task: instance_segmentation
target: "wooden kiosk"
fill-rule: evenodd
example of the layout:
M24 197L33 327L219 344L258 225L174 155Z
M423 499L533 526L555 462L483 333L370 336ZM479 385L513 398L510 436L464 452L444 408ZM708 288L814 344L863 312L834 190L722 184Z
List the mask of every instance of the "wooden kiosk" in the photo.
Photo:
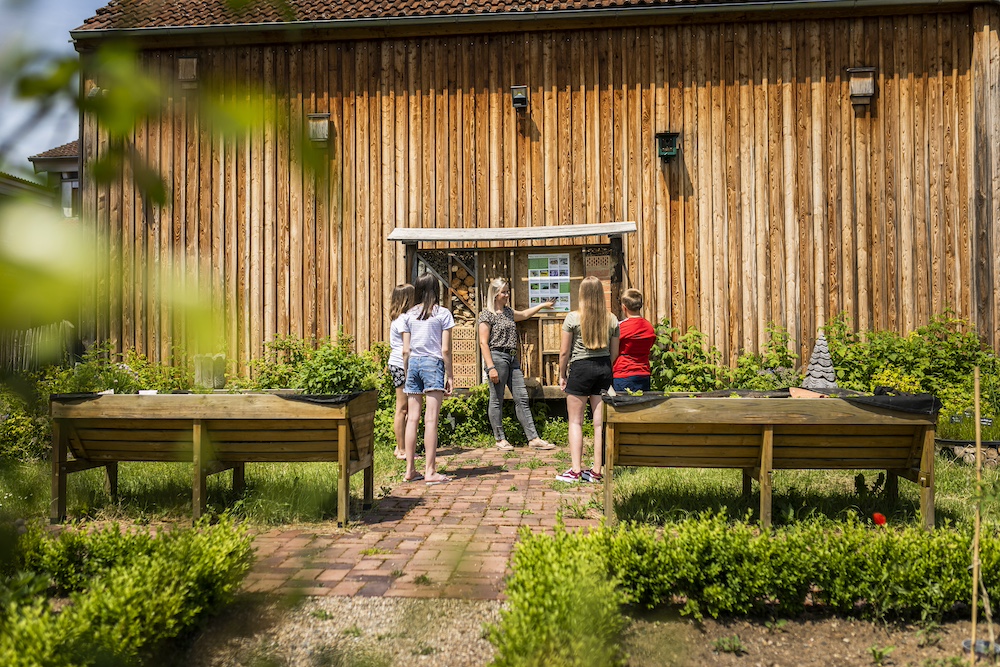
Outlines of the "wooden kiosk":
M512 286L512 307L516 310L526 309L547 295L563 294L561 310L543 311L530 320L518 324L521 344L521 364L530 391L535 398L562 398L563 394L555 387L558 381L558 358L562 325L568 311L575 309L579 285L583 278L594 275L603 281L609 308L616 309L623 282L628 282L624 271L623 235L637 230L635 222L608 223L534 227L471 229L431 228L396 228L387 239L405 244L406 266L411 283L420 273L429 272L438 277L442 290L441 303L450 309L456 320L453 336L453 362L456 388L467 388L480 384L483 380L476 321L485 299L490 281L498 277L505 277ZM555 275L548 277L548 269L540 266L551 261Z

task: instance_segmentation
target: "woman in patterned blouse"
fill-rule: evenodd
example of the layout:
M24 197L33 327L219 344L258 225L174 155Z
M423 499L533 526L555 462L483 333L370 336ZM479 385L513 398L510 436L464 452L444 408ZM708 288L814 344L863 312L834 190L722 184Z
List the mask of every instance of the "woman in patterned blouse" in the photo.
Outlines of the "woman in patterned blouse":
M479 341L483 359L490 381L490 394L488 414L498 448L502 450L509 450L513 448L506 438L502 418L505 387L509 387L515 404L515 412L531 447L541 450L554 449L553 445L539 437L529 408L524 377L519 365L519 340L515 323L533 317L540 309L553 307L554 302L545 302L523 311L515 311L510 306L510 286L504 278L495 278L489 285L485 306L478 318Z

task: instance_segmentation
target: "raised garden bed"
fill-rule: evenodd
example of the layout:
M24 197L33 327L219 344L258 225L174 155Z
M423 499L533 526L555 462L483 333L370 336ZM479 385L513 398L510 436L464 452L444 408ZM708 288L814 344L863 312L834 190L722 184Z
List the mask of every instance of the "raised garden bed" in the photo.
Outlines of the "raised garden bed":
M666 395L635 402L608 399L605 404L607 467L605 478L605 514L613 522L613 467L620 465L664 467L742 468L745 494L749 494L752 480L760 482L760 521L766 528L771 522L771 471L777 469L883 469L887 471L886 491L895 499L899 476L919 484L923 525L931 530L934 524L934 437L937 417L935 408L930 415L891 409L892 400L882 400L883 407L840 398L714 398Z
M369 507L373 499L373 420L378 398L375 390L361 393L335 396L308 396L286 393L111 395L95 394L51 396L50 403L53 429L51 521L60 523L66 516L66 479L70 473L102 466L106 468L110 493L117 496L117 463L123 461L167 461L194 462L192 512L196 520L205 510L207 476L232 469L234 490L241 491L244 483L244 465L253 462L335 462L339 464L338 490L338 522L344 526L348 520L350 475L364 471L364 505Z

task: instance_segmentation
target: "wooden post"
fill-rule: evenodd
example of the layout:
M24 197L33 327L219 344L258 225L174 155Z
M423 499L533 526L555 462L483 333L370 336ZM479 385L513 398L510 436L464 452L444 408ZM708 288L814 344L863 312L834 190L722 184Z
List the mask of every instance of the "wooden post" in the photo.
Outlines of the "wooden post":
M242 496L245 491L245 463L236 463L233 467L233 475L232 484L233 490L236 495Z
M611 254L612 266L610 291L611 307L612 311L617 312L618 306L620 300L624 269L623 237L619 234L610 236L612 253Z
M197 521L202 515L206 506L207 486L207 478L205 472L203 429L202 419L195 419L193 425L193 481L192 514L193 521Z
M52 448L51 463L52 467L51 486L52 496L50 508L50 523L61 523L66 517L66 466L68 437L65 426L55 419L52 426Z
M106 476L106 489L113 502L118 502L118 462L105 464Z
M892 471L888 470L886 472L885 495L888 502L894 505L898 502L898 474Z
M742 495L745 500L750 498L752 491L752 476L750 470L746 469L742 469Z
M616 442L616 431L615 424L608 421L608 414L609 410L607 404L602 404L604 426L606 427L604 449L605 454L604 485L605 516L608 525L614 525L617 521L614 508L613 483L614 464L617 451Z
M347 425L345 421L338 425L338 460L339 464L338 487L338 525L346 528L348 520L349 498L349 447L347 435Z
M924 430L924 437L919 478L920 492L921 514L924 526L928 530L933 530L935 523L934 496L934 428L929 427Z
M772 510L772 482L771 477L773 450L773 425L764 425L763 432L759 480L760 492L760 519L763 529L771 528Z
M363 509L368 510L373 506L374 494L374 455L372 461L363 471L364 487Z
M405 272L408 280L411 284L415 282L417 274L416 250L417 246L415 242L404 242L405 254Z

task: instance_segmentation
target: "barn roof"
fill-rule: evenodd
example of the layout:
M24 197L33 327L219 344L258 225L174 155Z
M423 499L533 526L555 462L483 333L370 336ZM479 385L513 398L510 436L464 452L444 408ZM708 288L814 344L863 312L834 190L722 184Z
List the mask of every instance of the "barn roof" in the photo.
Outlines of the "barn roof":
M930 0L914 3L901 0L515 0L341 0L337 2L326 0L112 0L71 34L78 40L118 33L163 33L176 31L213 32L232 30L339 28L354 23L391 25L401 20L432 19L450 21L550 19L590 16L595 19L611 16L617 18L624 14L651 14L716 16L784 12L831 11L850 13L890 9L907 12L925 8L976 4L970 0Z

